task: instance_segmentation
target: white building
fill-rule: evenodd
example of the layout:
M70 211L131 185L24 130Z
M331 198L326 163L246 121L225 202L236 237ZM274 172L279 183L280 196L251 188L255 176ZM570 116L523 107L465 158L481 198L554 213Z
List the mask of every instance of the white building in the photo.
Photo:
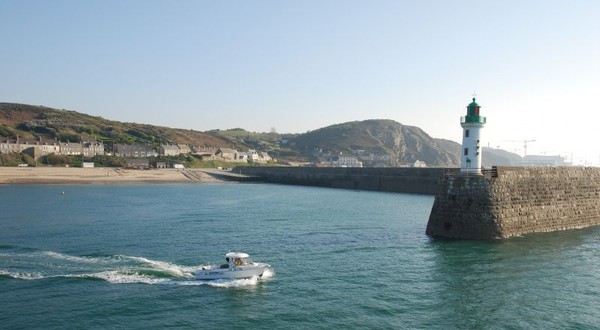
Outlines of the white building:
M257 151L253 149L249 149L247 153L248 157L248 162L266 163L267 162L272 160L272 159L268 154L266 151Z
M559 155L528 155L523 158L523 166L569 166L569 163L565 162L565 158Z
M413 167L418 167L420 168L427 167L427 166L426 162L420 160L416 160L413 165Z
M352 156L337 156L332 159L332 166L339 167L363 167L363 166L362 162L357 159L356 157Z
M463 129L463 138L462 147L461 166L460 173L465 175L472 174L481 175L481 165L482 161L480 143L481 130L486 123L486 118L480 115L480 106L475 101L475 97L473 100L467 107L467 115L461 118L461 125Z

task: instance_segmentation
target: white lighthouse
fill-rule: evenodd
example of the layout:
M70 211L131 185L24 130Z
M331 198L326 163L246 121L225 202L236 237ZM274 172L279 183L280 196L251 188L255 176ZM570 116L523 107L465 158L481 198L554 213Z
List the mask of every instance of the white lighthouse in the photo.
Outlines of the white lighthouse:
M485 126L486 118L480 115L480 106L475 101L475 97L473 100L467 107L467 115L462 117L461 118L461 125L463 129L462 154L461 159L461 166L460 173L463 175L475 174L473 175L481 175L481 156L480 139L481 129Z

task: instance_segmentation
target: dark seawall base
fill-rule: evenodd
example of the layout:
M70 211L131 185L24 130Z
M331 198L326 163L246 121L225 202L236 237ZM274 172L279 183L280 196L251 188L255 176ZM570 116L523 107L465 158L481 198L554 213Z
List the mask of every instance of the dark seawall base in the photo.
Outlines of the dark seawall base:
M588 227L600 224L600 168L562 167L520 168L498 167L495 175L491 177L473 176L469 177L459 176L447 176L441 180L438 189L426 231L429 236L459 239L498 239L538 232L547 232Z
M237 174L259 177L265 182L274 183L326 187L391 192L427 194L435 195L438 184L446 169L442 168L328 168L306 167L282 167L236 167L231 171Z

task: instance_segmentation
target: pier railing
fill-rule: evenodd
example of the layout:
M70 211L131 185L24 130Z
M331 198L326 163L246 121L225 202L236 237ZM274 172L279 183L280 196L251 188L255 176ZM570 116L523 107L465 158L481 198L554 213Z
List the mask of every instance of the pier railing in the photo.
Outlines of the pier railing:
M482 116L462 116L461 119L461 124L469 123L473 123L486 124L486 117Z
M494 178L498 177L498 173L496 165L491 168L482 168L481 170L481 174L469 173L460 173L460 169L448 169L444 171L444 177L463 176L474 176L472 177L478 176L482 176L482 175L486 178Z

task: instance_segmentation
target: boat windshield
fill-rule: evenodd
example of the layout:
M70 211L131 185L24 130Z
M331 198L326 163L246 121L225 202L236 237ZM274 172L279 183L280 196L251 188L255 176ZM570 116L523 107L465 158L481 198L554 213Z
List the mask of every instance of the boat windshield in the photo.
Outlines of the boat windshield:
M251 258L234 258L233 263L237 266L242 266L251 265L253 262L249 259Z

